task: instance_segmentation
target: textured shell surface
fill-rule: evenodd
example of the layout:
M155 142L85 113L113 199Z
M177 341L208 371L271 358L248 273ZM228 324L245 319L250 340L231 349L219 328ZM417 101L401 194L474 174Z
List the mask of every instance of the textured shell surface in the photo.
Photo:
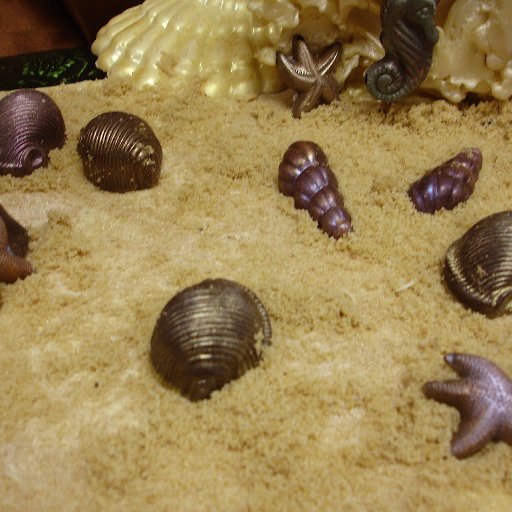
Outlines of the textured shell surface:
M343 53L335 74L336 79L342 86L349 77L349 92L360 98L369 98L362 75L369 66L383 58L385 53L379 38L382 26L380 20L381 0L159 0L147 0L112 19L98 34L91 50L98 56L97 65L111 76L131 76L138 86L154 84L166 79L166 88L171 84L181 85L194 76L200 76L205 94L213 96L233 95L250 98L261 93L281 91L286 87L276 70L276 52L290 53L292 36L299 33L317 50L339 40L343 46ZM475 0L442 0L436 8L436 27L439 37L434 49L430 71L418 89L443 96L453 102L459 102L470 92L503 100L512 96L512 34L508 26L512 17L512 1L485 0L485 8L475 8Z
M279 166L278 177L278 186L281 193L294 197L295 208L308 210L311 217L317 222L320 229L336 239L348 234L352 229L351 217L344 205L343 199L338 190L338 182L333 172L327 165L327 159L323 151L316 143L309 141L296 141L288 147Z
M77 150L82 160L84 173L88 180L101 189L113 192L126 192L150 188L156 185L160 177L163 154L160 142L149 125L139 117L129 113L116 111L103 113L93 119L81 130Z
M32 173L36 168L48 166L50 150L62 147L65 141L65 124L60 110L54 101L46 94L36 90L28 89L22 89L9 94L0 100L0 175L10 174L16 177L22 177Z
M481 151L477 148L466 148L452 158L436 167L410 186L408 193L415 207L419 211L432 214L442 208L450 210L462 202L466 201L472 194L481 169L483 160Z
M495 316L512 311L512 211L505 211L488 216L481 220L472 227L458 240L451 245L446 254L444 274L447 285L459 300L472 309L493 316Z
M156 371L169 383L180 390L183 395L193 401L209 398L212 392L220 389L229 382L241 376L248 370L258 366L264 346L270 344L271 336L271 324L265 308L256 295L249 289L233 281L225 279L209 279L183 290L173 297L163 309L154 329L151 341L151 360Z
M291 144L283 156L282 162L279 167L278 180L279 191L284 194L293 196L295 191L295 181L307 167L322 165L323 166L327 165L327 158L323 151L316 143L308 141L298 141Z

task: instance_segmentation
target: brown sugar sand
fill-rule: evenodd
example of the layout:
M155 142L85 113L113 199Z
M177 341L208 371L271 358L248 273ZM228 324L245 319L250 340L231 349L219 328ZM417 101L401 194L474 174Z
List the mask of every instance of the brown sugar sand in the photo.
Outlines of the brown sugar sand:
M14 285L0 285L1 450L0 507L2 511L320 511L507 511L512 509L511 446L492 442L474 456L462 461L450 456L449 443L460 419L457 410L425 398L420 390L424 382L455 377L442 358L449 351L468 352L487 357L512 375L511 316L491 319L463 308L443 286L442 263L447 246L485 215L511 208L512 162L512 104L491 102L457 106L441 101L386 106L374 102L354 103L349 97L293 119L288 93L247 102L204 98L196 89L172 93L164 88L134 91L125 83L108 80L46 89L62 110L67 130L66 146L51 153L50 166L22 179L0 178L0 203L30 231L29 258L37 272ZM203 402L192 403L161 383L149 361L149 344L154 324L166 302L181 289L213 276L236 280L252 289L264 303L272 320L273 342L260 366ZM162 178L154 189L124 194L101 192L84 178L76 148L80 128L95 116L108 110L126 110L148 121L164 146ZM290 142L303 139L314 141L324 149L353 219L354 232L337 241L322 233L306 212L294 209L292 199L277 192L277 167ZM473 196L455 209L431 215L416 213L407 195L408 185L427 171L470 145L482 149L484 163Z

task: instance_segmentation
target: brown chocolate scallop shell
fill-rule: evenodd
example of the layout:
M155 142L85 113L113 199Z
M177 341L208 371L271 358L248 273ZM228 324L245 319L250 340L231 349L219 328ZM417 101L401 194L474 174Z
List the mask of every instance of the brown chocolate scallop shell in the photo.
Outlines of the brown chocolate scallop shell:
M481 220L468 230L465 235L450 246L446 254L444 274L447 285L457 298L463 303L472 309L486 314L490 316L495 316L511 311L512 307L512 211L504 211L489 216Z
M22 89L9 94L0 100L0 175L10 174L16 177L22 177L32 173L36 168L47 166L49 158L49 150L62 147L65 141L65 124L60 110L54 101L46 94L36 90L28 89Z
M226 279L209 279L181 291L170 300L164 308L155 326L151 341L151 360L156 371L169 383L180 390L183 395L194 401L209 398L212 392L221 388L229 382L241 376L248 370L258 365L262 354L263 346L270 343L271 333L270 321L264 306L255 294L244 286Z
M90 121L81 131L77 148L82 160L84 173L88 180L101 189L113 192L126 192L150 188L156 185L160 177L162 158L162 149L159 141L151 128L146 122L137 116L129 113L116 111L101 114Z

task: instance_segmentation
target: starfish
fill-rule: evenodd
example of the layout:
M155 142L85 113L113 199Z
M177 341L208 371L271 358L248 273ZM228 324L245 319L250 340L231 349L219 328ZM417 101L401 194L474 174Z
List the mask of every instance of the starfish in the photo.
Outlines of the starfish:
M292 56L288 57L280 52L276 53L276 66L281 77L288 87L296 92L292 111L294 117L299 118L302 112L308 112L317 106L322 100L328 104L339 97L339 85L333 75L334 69L340 55L341 45L338 41L324 49L319 56L314 57L301 35L294 35L292 42Z
M459 411L461 419L458 430L454 435L451 442L451 453L458 458L464 458L474 454L490 441L504 441L512 446L512 380L496 365L484 358L473 355L452 353L445 356L445 360L457 373L462 379L427 382L423 388L425 395L438 401L456 407Z
M18 279L22 279L33 272L31 264L23 258L28 248L28 235L26 230L8 214L4 208L0 205L0 282L8 283L12 283Z

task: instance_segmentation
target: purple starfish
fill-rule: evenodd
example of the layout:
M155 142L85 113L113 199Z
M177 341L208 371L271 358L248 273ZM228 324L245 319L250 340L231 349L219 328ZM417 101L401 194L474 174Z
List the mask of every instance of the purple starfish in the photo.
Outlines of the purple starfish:
M512 446L512 382L500 368L486 359L474 355L453 353L445 356L445 361L463 378L444 381L437 381L427 382L423 387L423 391L427 397L455 407L459 410L461 419L458 430L454 435L451 442L451 453L458 458L465 458L474 454L490 441L503 441Z

